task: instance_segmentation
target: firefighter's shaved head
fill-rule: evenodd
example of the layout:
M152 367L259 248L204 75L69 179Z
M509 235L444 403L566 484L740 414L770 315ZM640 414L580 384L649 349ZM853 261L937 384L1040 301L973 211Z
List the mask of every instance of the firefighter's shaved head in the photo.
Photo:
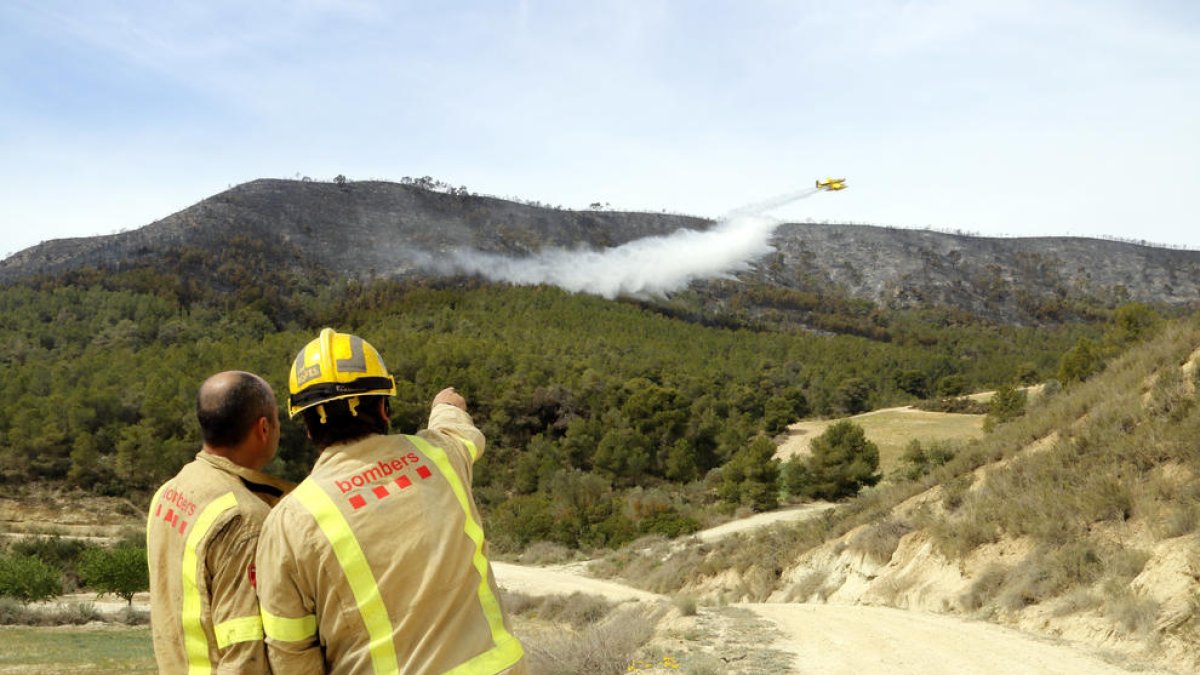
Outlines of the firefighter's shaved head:
M247 435L259 419L264 417L270 421L276 420L277 407L274 394L268 383L254 374L242 371L225 371L211 376L201 385L197 397L196 410L205 445L211 448L230 448L239 444Z

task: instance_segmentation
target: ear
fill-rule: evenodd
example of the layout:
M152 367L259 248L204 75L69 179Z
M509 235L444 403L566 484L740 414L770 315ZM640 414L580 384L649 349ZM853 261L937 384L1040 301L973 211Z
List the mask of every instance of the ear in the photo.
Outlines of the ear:
M263 416L258 419L257 429L258 433L263 440L269 439L271 434L271 421L265 416Z
M379 402L379 414L386 424L390 424L390 416L388 410L388 406L385 398L380 397Z

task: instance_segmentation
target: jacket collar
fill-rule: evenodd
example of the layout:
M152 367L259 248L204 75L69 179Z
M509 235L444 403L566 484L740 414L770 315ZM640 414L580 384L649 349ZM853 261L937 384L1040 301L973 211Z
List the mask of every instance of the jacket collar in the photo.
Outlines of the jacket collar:
M278 498L290 492L295 487L293 483L250 468L239 465L222 456L201 450L197 455L197 460L206 462L214 468L237 477L251 490L273 504ZM272 495L274 499L265 498Z

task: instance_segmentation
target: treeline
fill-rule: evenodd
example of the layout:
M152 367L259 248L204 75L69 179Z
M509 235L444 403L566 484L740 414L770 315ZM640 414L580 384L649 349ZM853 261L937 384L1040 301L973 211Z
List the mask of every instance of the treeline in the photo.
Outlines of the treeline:
M649 531L676 534L695 529L704 512L721 504L720 470L736 453L802 417L842 413L931 396L946 382L973 390L1011 381L1016 372L1053 377L1063 353L1084 338L1100 338L1101 326L1080 324L1035 329L991 325L927 313L883 313L891 340L728 327L742 320L732 313L720 328L674 319L644 305L576 295L549 287L518 288L470 282L438 286L422 282L343 282L292 289L284 275L263 270L262 278L280 282L273 292L244 272L228 275L222 292L195 286L167 273L144 268L113 274L74 273L72 280L0 287L0 397L0 481L58 480L104 494L143 496L192 457L200 445L193 407L196 388L207 375L222 369L247 369L264 375L284 404L288 364L324 324L359 334L378 347L399 382L393 424L399 432L422 426L431 396L446 385L464 392L490 445L476 472L475 490L497 546L515 548L543 539L569 546L612 546ZM271 469L294 480L304 476L314 458L299 426L285 421L278 459Z

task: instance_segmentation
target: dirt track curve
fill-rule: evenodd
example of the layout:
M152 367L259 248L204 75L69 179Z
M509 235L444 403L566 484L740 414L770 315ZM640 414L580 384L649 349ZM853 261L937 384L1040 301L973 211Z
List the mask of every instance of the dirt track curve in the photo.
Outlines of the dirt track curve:
M776 625L783 636L772 647L795 655L792 673L831 675L964 675L1105 675L1123 673L1169 673L1140 665L1135 671L1107 662L1087 646L1055 641L986 622L972 621L949 615L931 614L883 607L784 603L749 603L737 605ZM585 563L538 567L493 562L495 578L502 588L531 595L569 594L576 591L603 596L615 602L667 600L662 596L631 588L616 581L602 580L587 576ZM752 528L727 525L720 535ZM754 524L763 527L776 520L757 519ZM808 513L815 516L825 509L817 508ZM795 519L794 512L783 518Z
M1082 646L1056 643L992 623L967 621L953 616L922 613L890 608L853 605L779 604L740 604L773 623L787 636L773 647L796 654L794 673L874 675L911 674L929 675L970 673L974 675L1101 675L1136 672L1108 663ZM1140 673L1168 672L1140 669Z

